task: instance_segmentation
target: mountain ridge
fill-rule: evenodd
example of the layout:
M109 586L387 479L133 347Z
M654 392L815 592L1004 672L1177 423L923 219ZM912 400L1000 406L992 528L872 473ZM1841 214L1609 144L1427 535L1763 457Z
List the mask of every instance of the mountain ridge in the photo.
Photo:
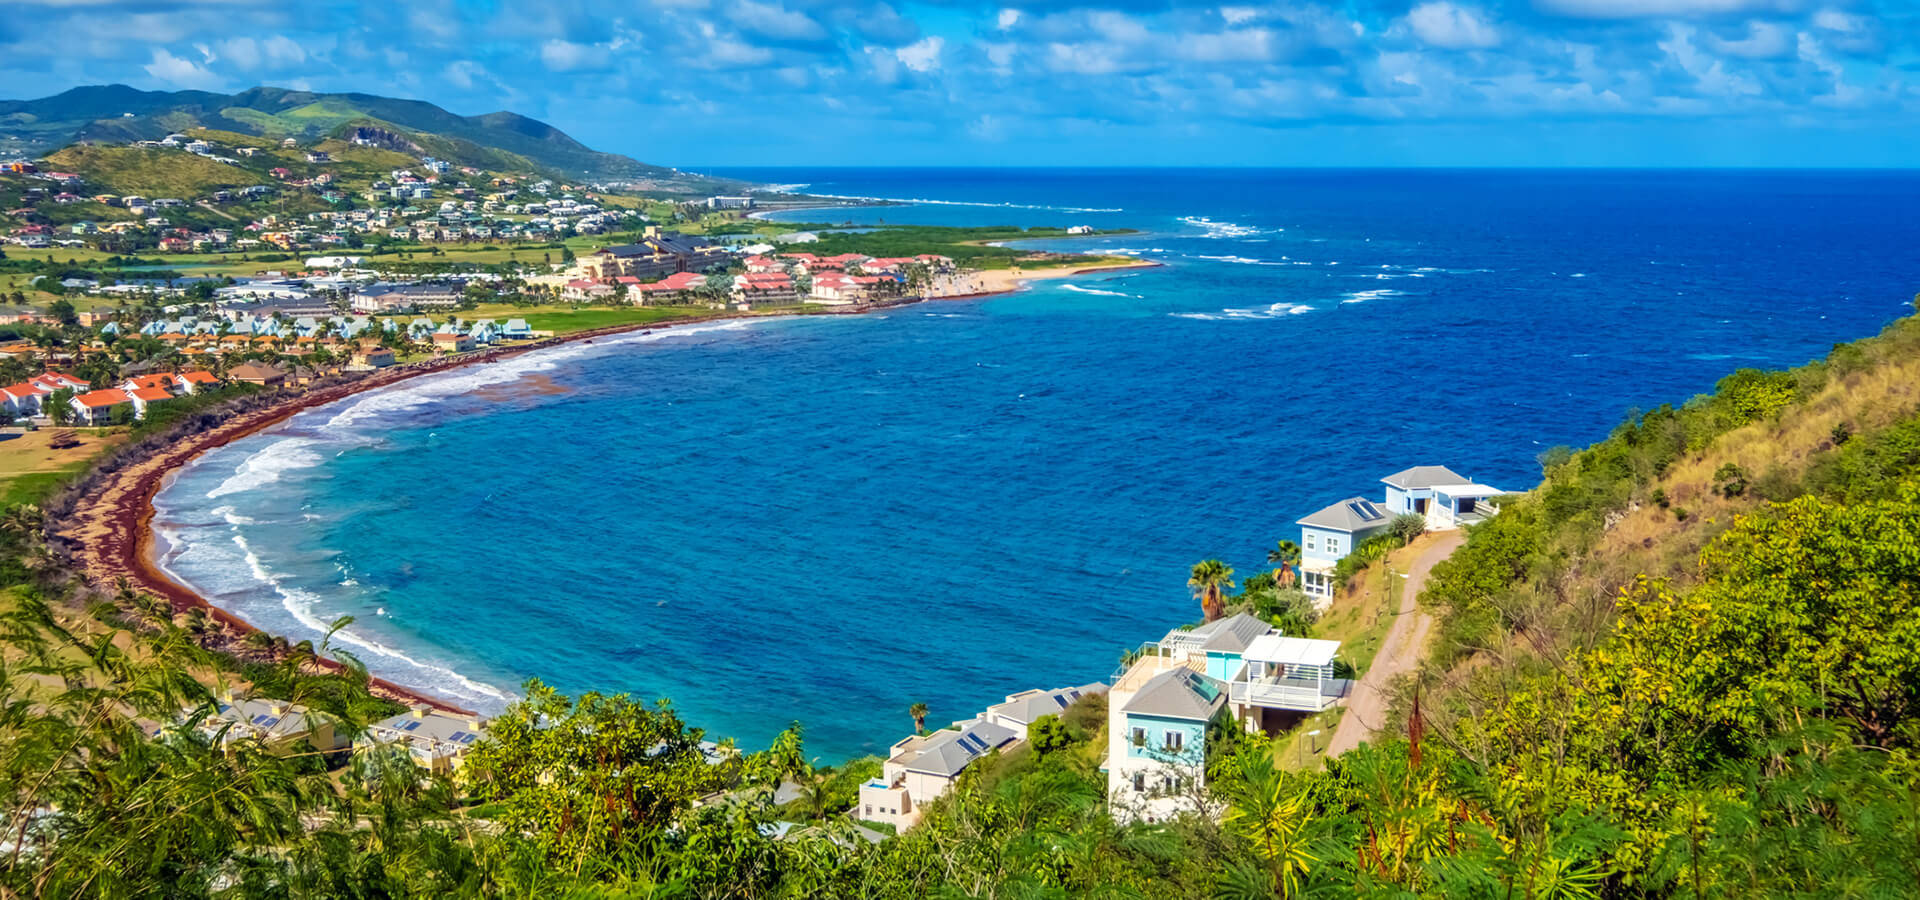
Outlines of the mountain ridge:
M189 128L200 127L274 138L315 138L337 136L354 125L384 127L439 140L429 143L457 163L497 169L503 161L524 161L554 175L601 180L685 180L690 177L673 169L591 149L551 124L505 109L466 117L427 101L356 92L328 93L259 86L230 94L205 91L147 91L120 84L80 86L40 99L0 101L0 147L20 153L46 153L79 141L119 142L154 139Z

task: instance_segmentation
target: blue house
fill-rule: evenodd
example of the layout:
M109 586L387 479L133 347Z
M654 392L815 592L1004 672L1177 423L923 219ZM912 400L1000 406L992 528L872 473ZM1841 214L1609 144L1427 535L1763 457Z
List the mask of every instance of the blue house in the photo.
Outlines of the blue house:
M1110 691L1109 751L1107 761L1109 800L1114 816L1121 821L1164 821L1184 812L1210 812L1204 805L1206 747L1210 723L1224 715L1228 698L1220 683L1184 665L1152 673L1151 667L1139 666Z
M1416 466L1381 479L1387 485L1386 502L1390 515L1409 513L1427 516L1429 530L1446 530L1477 522L1499 511L1491 499L1509 492L1487 485L1478 483L1443 466Z
M1159 642L1157 653L1188 658L1204 657L1204 675L1222 682L1229 680L1241 667L1243 652L1258 638L1272 629L1268 623L1246 613L1237 614L1191 628L1171 631Z
M1335 503L1297 521L1302 529L1301 581L1303 590L1324 604L1332 598L1334 565L1360 543L1385 530L1391 519L1388 509L1362 497L1352 497Z
M505 324L500 333L503 338L512 339L529 339L533 336L532 330L526 320L519 318L510 318Z

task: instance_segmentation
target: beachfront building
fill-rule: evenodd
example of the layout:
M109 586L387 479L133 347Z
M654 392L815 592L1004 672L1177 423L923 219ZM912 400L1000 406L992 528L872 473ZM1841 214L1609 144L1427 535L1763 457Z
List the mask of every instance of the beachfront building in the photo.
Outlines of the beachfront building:
M944 794L970 764L992 752L1017 742L1021 738L1010 728L987 721L975 721L958 728L911 736L896 743L890 750L881 777L860 786L856 809L858 819L892 824L901 831L913 827L921 818L925 804Z
M1219 682L1185 665L1164 668L1138 664L1113 686L1109 694L1109 744L1106 765L1110 811L1117 821L1164 822L1186 811L1210 815L1217 812L1207 798L1205 769L1208 729L1226 714L1228 698Z
M75 418L75 424L87 426L104 426L111 423L114 408L125 405L130 406L134 400L127 392L116 389L105 389L77 394L69 402Z
M453 713L426 706L417 706L408 712L370 725L365 735L355 742L356 751L383 746L403 747L416 765L436 774L453 774L458 771L466 753L480 738L484 724L477 716Z
M200 721L199 729L223 750L230 751L239 746L253 745L273 754L283 756L302 750L307 746L325 753L346 748L351 743L325 715L314 712L301 705L273 699L249 698L237 699L229 695L220 699L213 714Z

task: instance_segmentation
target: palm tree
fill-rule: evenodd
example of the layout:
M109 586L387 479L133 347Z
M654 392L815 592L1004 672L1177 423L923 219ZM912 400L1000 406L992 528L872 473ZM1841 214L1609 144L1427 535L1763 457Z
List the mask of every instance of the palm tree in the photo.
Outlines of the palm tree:
M1205 620L1209 622L1219 619L1224 613L1223 589L1233 587L1232 577L1235 571L1223 562L1216 559L1207 559L1193 566L1188 584L1202 604Z
M1301 547L1292 540L1282 540L1277 543L1276 548L1267 553L1267 562L1278 566L1275 572L1275 584L1277 588L1286 589L1292 586L1296 578L1295 569L1301 561Z
M914 702L909 709L909 715L914 719L916 732L920 732L925 730L924 721L929 712L928 706L923 702Z

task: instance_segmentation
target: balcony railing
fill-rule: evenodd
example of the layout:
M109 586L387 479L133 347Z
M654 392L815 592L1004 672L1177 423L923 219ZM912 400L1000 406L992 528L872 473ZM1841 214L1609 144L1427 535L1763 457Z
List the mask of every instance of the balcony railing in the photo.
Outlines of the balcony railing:
M1284 710L1316 712L1326 708L1333 698L1323 693L1321 682L1301 679L1281 679L1264 681L1237 680L1230 683L1230 699L1236 703Z

